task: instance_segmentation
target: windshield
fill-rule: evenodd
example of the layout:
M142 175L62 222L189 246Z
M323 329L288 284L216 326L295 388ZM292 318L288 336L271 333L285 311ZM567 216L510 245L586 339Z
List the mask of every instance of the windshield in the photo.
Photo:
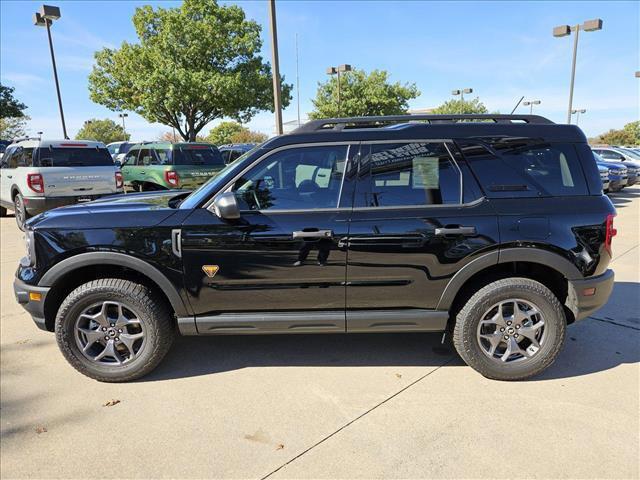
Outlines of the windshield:
M210 192L222 186L231 179L244 168L244 160L246 159L259 149L259 145L252 149L224 167L224 168L214 175L206 182L193 192L180 204L180 208L188 209L193 208L206 199Z
M224 166L224 161L220 152L215 146L199 145L194 145L192 146L178 147L173 150L173 165L196 165L219 166Z
M41 148L39 151L39 163L40 167L65 166L113 166L113 160L106 148Z

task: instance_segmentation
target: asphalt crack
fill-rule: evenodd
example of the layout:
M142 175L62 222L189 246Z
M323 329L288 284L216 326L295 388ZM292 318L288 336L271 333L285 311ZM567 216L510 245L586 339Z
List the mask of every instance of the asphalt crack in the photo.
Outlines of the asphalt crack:
M334 436L370 413L376 409L399 395L443 367L447 365L456 358L454 355L445 362L409 384L356 417L303 451L261 478L260 480L265 480L285 467Z
M617 326L634 330L639 331L640 331L640 327L635 327L630 325L619 323L615 321L607 319L600 318L592 316L588 317L588 318L605 323L611 324Z

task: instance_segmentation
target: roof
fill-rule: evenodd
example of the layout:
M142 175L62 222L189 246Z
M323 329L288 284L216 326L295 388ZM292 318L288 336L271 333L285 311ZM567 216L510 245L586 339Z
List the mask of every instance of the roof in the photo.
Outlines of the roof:
M66 139L58 140L41 140L37 138L17 139L13 144L20 144L24 146L26 145L35 147L46 148L50 147L57 148L73 147L76 148L106 148L104 143L93 140L64 140Z
M317 120L311 121L290 133L273 138L266 142L264 147L273 148L290 144L324 142L351 142L385 140L395 141L429 139L454 139L488 137L512 137L539 138L551 142L566 142L577 143L586 142L586 137L576 125L556 124L543 117L532 115L403 115L382 117L361 117Z

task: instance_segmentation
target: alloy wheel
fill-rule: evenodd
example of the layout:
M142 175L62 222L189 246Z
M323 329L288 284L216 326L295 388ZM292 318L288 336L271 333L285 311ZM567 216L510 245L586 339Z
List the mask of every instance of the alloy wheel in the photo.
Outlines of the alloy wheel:
M86 358L101 365L116 366L126 365L138 358L145 347L145 326L139 315L130 307L120 302L114 301L104 301L87 307L79 316L75 323L74 334L77 346Z
M521 299L508 299L495 304L485 312L478 325L477 332L477 341L485 355L497 362L506 363L525 361L537 355L546 339L545 320L539 309L531 302Z

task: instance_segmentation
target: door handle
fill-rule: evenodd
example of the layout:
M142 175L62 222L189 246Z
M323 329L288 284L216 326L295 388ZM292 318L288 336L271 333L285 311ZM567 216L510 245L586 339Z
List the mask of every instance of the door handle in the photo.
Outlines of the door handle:
M435 236L456 235L475 235L476 231L475 227L461 226L460 227L442 228L435 228Z
M145 174L147 172L143 171L138 172L141 174Z
M12 178L12 175L7 175L7 178Z
M332 238L333 234L332 230L316 230L312 231L294 231L292 234L294 239L315 239Z

